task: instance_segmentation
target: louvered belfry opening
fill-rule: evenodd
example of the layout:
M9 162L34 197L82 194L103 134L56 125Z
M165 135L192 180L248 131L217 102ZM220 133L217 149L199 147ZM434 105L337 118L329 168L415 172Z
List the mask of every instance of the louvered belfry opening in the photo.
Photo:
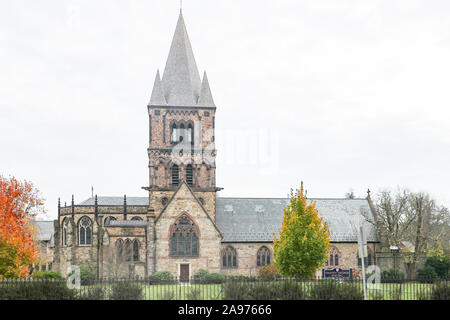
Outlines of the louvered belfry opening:
M178 165L174 164L172 167L172 186L178 186L179 184L179 169Z
M189 186L193 186L193 169L191 164L188 164L186 167L186 181Z

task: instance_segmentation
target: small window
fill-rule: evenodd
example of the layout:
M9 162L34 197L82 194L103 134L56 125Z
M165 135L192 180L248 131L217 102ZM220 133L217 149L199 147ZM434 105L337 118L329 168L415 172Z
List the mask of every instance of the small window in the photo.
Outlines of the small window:
M193 186L193 169L191 164L188 164L186 167L186 181L189 186Z
M172 167L172 186L178 186L179 184L179 170L178 165L174 164Z
M134 217L130 220L135 221L140 221L144 220L140 217L134 216L136 217Z
M185 134L185 128L184 124L181 124L179 130L179 139L178 141L182 142L184 138Z
M120 264L124 260L123 257L123 241L122 239L118 239L116 242L116 263Z
M159 116L160 114L160 110L155 110L155 115Z
M132 261L132 243L128 238L125 242L125 261Z
M165 205L163 206L167 205L168 201L168 198L167 197L163 197L161 200L162 205Z
M171 132L171 142L174 143L178 141L177 132L177 127L175 123L173 125L172 123Z
M91 245L92 243L92 220L87 217L82 217L79 223L79 244L82 245Z
M63 221L63 228L62 241L63 246L67 246L68 232L68 220L66 217Z
M209 117L210 116L210 112L208 111L204 111L204 115L205 117Z
M270 250L266 247L264 246L260 248L257 253L257 266L262 266L269 265L271 262L271 257Z
M339 264L339 256L340 254L338 250L335 246L331 246L333 247L330 247L329 257L329 261L328 261L327 265L332 266L338 266Z
M237 264L236 251L232 246L228 246L227 248L223 250L222 255L222 267L225 268L237 268Z
M191 142L189 143L194 144L194 134L193 125L191 124L189 124L187 130L187 136L188 142Z
M140 244L138 240L134 240L133 245L133 261L139 261L139 250Z
M111 220L112 221L116 221L116 218L112 216L109 216L105 218L104 222L104 226L106 226L110 225Z

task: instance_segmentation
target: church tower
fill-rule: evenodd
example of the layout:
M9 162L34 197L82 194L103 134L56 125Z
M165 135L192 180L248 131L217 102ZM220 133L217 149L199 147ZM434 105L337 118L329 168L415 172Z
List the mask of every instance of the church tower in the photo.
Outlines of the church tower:
M221 189L216 188L215 161L216 152L214 144L214 126L216 108L211 93L206 72L201 80L195 60L181 11L180 13L162 78L158 69L148 106L149 124L149 186L144 188L149 191L149 209L155 216L159 215L183 181L188 185L211 218L215 222L215 213L216 191Z

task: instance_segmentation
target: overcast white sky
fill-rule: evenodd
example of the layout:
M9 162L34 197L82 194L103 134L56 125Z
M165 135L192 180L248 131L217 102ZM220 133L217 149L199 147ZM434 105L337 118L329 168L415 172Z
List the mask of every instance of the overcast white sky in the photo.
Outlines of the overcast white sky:
M284 197L303 180L310 197L343 197L350 189L363 198L368 187L375 192L383 188L407 187L415 191L427 191L441 204L450 206L450 87L450 1L388 0L232 1L183 0L183 13L199 70L206 69L216 106L217 186L224 187L219 196ZM132 1L6 0L0 3L0 174L31 180L40 189L47 200L48 218L56 218L58 197L70 203L71 193L78 202L90 197L92 185L98 195L147 196L141 186L148 186L148 119L146 105L149 99L156 70L163 71L179 12L179 1ZM251 137L250 130L273 137L269 157L274 165L267 167L260 159L254 162L244 160L248 155L240 152ZM247 134L236 142L242 147L230 147L230 134Z

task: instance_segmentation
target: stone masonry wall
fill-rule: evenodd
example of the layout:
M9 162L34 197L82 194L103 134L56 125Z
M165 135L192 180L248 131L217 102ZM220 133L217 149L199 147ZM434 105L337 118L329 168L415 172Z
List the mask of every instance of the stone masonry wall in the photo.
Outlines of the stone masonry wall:
M156 271L171 271L174 275L179 276L179 264L190 264L190 276L200 269L206 269L212 272L219 272L220 268L219 258L221 245L221 236L211 220L201 208L199 204L192 195L187 186L183 184L175 196L162 215L157 220L155 226L155 230L157 238L156 247ZM169 250L170 228L179 216L185 212L195 223L199 230L199 253L198 257L189 257L177 258L169 256Z

